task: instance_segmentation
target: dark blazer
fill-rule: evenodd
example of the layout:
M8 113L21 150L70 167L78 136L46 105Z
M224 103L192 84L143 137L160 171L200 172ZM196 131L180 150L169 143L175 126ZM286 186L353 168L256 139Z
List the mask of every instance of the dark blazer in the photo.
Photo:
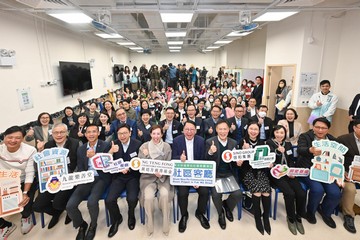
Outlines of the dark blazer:
M206 140L217 135L216 132L215 124L212 117L208 117L210 118L204 120L203 122L203 126L204 136ZM211 126L213 130L212 134L209 134L208 130L210 129Z
M204 120L210 117L210 112L204 109L203 109L201 113L201 119ZM197 113L196 111L196 115L200 114L199 113L199 110L197 109L196 108Z
M142 131L143 135L140 137L136 131L136 139L137 139L143 143L144 143L151 140L150 131L150 129L151 127L147 129L142 121L141 120L137 122L137 130L138 130ZM153 126L155 123L153 121L149 121L150 126Z
M69 133L69 137L76 139L77 139L83 143L86 143L87 141L86 137L85 136L85 135L83 137L79 137L78 135L79 129L79 125L78 123L76 124L70 129ZM81 131L84 135L86 131L87 126L84 126Z
M179 159L182 154L184 150L187 157L188 155L186 147L185 136L182 134L174 139L172 147L172 159ZM205 141L202 137L195 135L194 137L193 148L193 152L194 160L204 160L205 146Z
M257 107L261 105L262 101L263 89L263 84L261 84L259 85L254 87L254 88L252 92L251 97L256 99L256 105Z
M173 119L172 124L172 135L174 140L177 136L178 136L182 134L183 126L180 122L175 119ZM165 126L166 120L166 119L164 120L160 122L159 121L159 125L163 128ZM166 134L168 130L165 130L167 131L163 133L163 139L165 142L166 136Z
M205 155L205 159L215 161L216 163L216 169L217 171L220 165L220 161L222 161L220 150L220 143L217 136L215 136L206 140ZM232 150L237 147L235 146L237 145L236 141L228 137L227 140L227 148L228 150ZM237 179L238 179L237 168L236 162L231 162L230 164L230 168L234 177ZM215 154L211 155L210 156L208 152L212 144L212 141L214 141L214 143L217 149L217 151Z
M120 125L121 125L119 120L117 119L111 123L110 130L107 134L106 136L109 136L113 134L113 139L116 140L118 139L117 134L117 130ZM136 121L132 120L131 119L127 117L126 122L126 124L130 126L131 132L131 137L132 139L136 139L137 133L137 128Z
M284 149L285 147L285 151L284 154L287 164L287 166L291 167L295 167L295 163L293 159L292 144L289 142L285 142ZM269 139L266 143L269 147L271 152L275 152L276 156L276 159L274 163L273 163L274 165L279 164L281 164L282 158L282 153L276 150L278 147L276 143L271 139Z
M129 162L131 159L138 156L139 149L142 144L139 140L130 138L130 142L127 150L125 153L121 143L120 140L115 140L114 143L115 144L119 146L119 151L113 154L113 159L115 160L121 158L125 161ZM122 178L135 177L140 177L140 172L138 171L132 171L130 168L127 174L120 173L112 174L113 178L118 177Z
M75 169L77 165L77 151L79 147L79 140L69 137L68 137L63 147L69 150L68 156L67 157L69 158L70 162L68 165L68 172L70 173L74 172ZM57 147L56 143L54 140L50 140L52 141L47 142L44 147L46 149Z
M346 152L345 156L345 160L344 165L346 173L347 172L349 171L349 167L352 163L353 159L355 155L360 155L359 150L357 146L355 137L354 133L350 133L338 137L338 142L344 145L350 149Z
M68 127L69 130L72 126L69 125L69 120L67 116L65 115L62 119L62 123L66 124ZM71 116L73 120L73 122L77 123L77 118L78 118L76 114L74 114Z
M271 134L273 129L273 122L271 118L267 117L265 117L264 120L265 133L266 139L264 140L267 140L271 138ZM259 119L257 115L256 115L252 117L251 117L249 121L250 122L252 121L259 122Z
M227 120L230 126L233 124L237 127L236 128L232 133L230 129L229 136L229 137L237 141L237 143L238 145L241 140L242 139L236 139L237 137L238 131L241 131L242 138L244 138L245 134L245 125L246 127L248 123L248 119L244 117L241 118L241 125L239 129L236 121L235 116L228 119Z
M87 144L84 144L78 148L77 155L77 163L78 171L87 171L88 169L89 159L86 155L87 149ZM111 147L110 143L102 141L103 140L98 140L97 143L95 152L98 153L107 153L110 149ZM111 178L111 174L107 173L105 173L101 170L97 170L97 174L98 173L100 178L104 180L107 185L110 182Z
M296 165L297 167L306 168L310 168L313 164L310 160L314 158L313 154L309 152L310 147L312 147L312 142L315 138L315 136L313 130L306 131L308 132L303 133L299 136L298 145L298 151L297 149L298 155L298 160L296 161ZM327 133L327 139L337 141L337 139L331 135Z
M349 116L352 115L354 115L354 119L359 119L360 117L360 116L356 116L356 112L355 111L359 101L360 101L360 94L357 94L354 98L349 108Z

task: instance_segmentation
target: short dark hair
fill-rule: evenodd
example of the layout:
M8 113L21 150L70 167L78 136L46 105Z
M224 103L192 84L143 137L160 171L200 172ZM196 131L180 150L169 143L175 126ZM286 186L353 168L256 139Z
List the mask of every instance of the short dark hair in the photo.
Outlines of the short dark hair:
M149 114L151 117L151 110L149 109L142 109L140 112L141 117L143 114Z
M353 122L353 126L357 126L356 125L360 124L360 119L354 119Z
M196 123L195 122L191 120L187 120L184 125L184 128L186 124L192 124L196 129Z
M226 125L230 128L229 124L226 120L222 119L219 119L215 125L215 129L219 124L226 123Z
M241 104L237 104L235 107L235 109L239 107L243 108L244 110L244 108Z
M74 111L72 107L69 106L65 107L63 111L65 115L65 111L68 109L72 111L74 114Z
M317 122L321 122L327 125L328 129L329 128L331 127L331 123L330 122L327 118L323 117L318 117L320 118L316 118L313 122L312 125L314 126Z
M282 140L283 142L286 138L286 136L287 132L285 127L281 125L277 125L275 126L274 126L272 131L271 133L272 137L276 138L275 137L275 131L282 129L284 130L285 134L283 139Z
M24 137L26 133L25 134L25 130L22 127L18 126L12 126L5 130L4 135L5 136L6 136L13 133L17 132L21 132L22 136Z
M86 128L85 133L89 127L96 127L97 131L99 131L99 127L94 123L90 123Z
M257 109L259 110L260 108L264 108L268 109L269 108L265 105L259 105Z
M172 107L168 107L167 106L166 111L171 110L175 112L175 109Z
M129 125L125 123L123 123L119 125L116 132L117 132L121 129L124 128L127 128L131 133L131 129Z
M323 80L320 82L320 86L324 85L325 84L329 84L330 87L331 85L331 84L329 80Z
M288 111L292 111L294 113L295 117L294 119L296 120L298 118L298 114L295 109L291 108L287 108L284 114L286 117L286 114Z
M210 111L211 111L215 108L218 108L221 112L222 110L222 108L221 107L217 105L214 105L212 106Z

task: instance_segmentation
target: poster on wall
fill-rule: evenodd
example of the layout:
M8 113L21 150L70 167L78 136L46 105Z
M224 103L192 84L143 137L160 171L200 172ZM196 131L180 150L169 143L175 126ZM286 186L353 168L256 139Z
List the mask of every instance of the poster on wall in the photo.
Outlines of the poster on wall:
M33 101L31 95L30 88L25 88L27 89L18 89L16 90L17 92L19 102L20 110L22 111L33 108Z
M122 81L123 81L123 77L124 65L122 64L114 64L113 69L113 77L114 83L118 83Z
M301 105L307 105L308 101L311 97L317 90L317 84L318 74L314 72L302 72L300 76L300 82L299 86L300 88L298 100L298 104Z
M21 212L24 209L18 205L22 200L22 193L20 179L21 171L13 169L8 170L2 169L0 172L0 217L4 217L10 215Z

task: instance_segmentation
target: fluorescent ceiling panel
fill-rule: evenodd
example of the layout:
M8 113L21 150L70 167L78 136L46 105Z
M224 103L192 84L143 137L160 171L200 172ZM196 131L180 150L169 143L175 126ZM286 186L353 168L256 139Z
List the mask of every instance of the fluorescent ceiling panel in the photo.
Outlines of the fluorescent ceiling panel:
M180 52L180 50L168 50L171 52Z
M135 50L143 50L143 48L141 47L131 47L128 49Z
M95 33L95 35L99 36L99 37L107 39L116 38L124 38L120 35L118 34L113 34L99 33Z
M135 46L136 44L132 42L117 42L117 44L124 46Z
M92 22L93 19L85 14L81 12L47 12L47 14L53 17L68 23L73 24L89 23Z
M143 53L143 51L136 51L139 53Z
M183 47L179 46L169 46L169 49L181 49Z
M211 46L206 49L217 49L221 47L219 46Z
M258 22L275 21L279 21L291 16L299 12L297 11L291 11L287 12L283 11L281 12L267 12L253 20L253 21Z
M210 52L214 50L209 49L205 49L201 51L206 52Z
M162 22L166 23L169 22L176 22L174 23L181 22L191 22L191 21L193 14L194 13L163 13L159 14L161 15Z
M233 42L230 40L220 40L218 41L217 41L213 44L227 44Z
M167 44L170 45L179 45L183 44L183 41L168 41Z
M165 32L166 37L184 37L186 36L186 32Z
M233 37L239 37L248 35L253 32L242 32L240 33L236 32L232 32L230 33L226 36Z

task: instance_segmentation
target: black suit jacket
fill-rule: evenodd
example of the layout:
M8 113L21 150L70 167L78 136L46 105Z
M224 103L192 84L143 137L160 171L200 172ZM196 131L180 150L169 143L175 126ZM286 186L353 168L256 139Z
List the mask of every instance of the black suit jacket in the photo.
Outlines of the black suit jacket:
M349 111L349 117L350 115L354 115L353 119L354 118L355 119L359 119L360 117L360 116L355 116L356 114L355 110L356 110L357 105L360 100L360 94L357 94L354 98L351 105L350 104Z
M264 118L264 123L266 139L264 140L267 140L271 138L271 134L273 129L273 122L271 118L267 117ZM251 117L249 121L249 122L252 121L259 122L259 119L257 115L256 115L252 117Z
M203 126L204 136L206 140L217 135L216 132L215 124L212 117L209 117L209 118L203 121ZM208 130L210 129L211 126L213 130L212 134L209 134Z
M184 150L187 157L188 155L186 147L185 136L182 134L174 139L172 149L172 159L179 159L182 154ZM205 151L204 150L205 145L205 141L202 137L195 135L194 137L193 148L193 152L194 160L203 160Z
M252 92L251 97L256 99L256 105L257 107L261 105L262 101L263 89L263 84L261 84L259 85L254 87L254 88Z
M201 113L201 119L204 120L210 117L210 112L204 109L203 109ZM200 114L199 113L199 110L197 109L196 108L197 113L196 111L196 115Z
M87 171L88 169L89 159L86 155L87 149L87 144L83 144L82 146L78 148L77 155L77 163L78 171ZM110 143L100 140L98 140L95 151L97 153L108 153L111 147ZM107 184L110 182L111 178L111 174L107 173L105 173L100 170L96 170L99 175L99 177L103 179L106 183Z
M173 119L172 124L172 135L174 140L177 136L178 136L182 134L183 127L181 123L175 119ZM159 125L163 128L165 126L166 120L164 120L159 123ZM166 130L163 134L163 139L165 142L167 131L169 130Z
M354 133L350 133L348 134L343 135L339 137L338 138L338 142L341 143L347 147L348 147L349 150L346 152L345 156L345 160L344 165L346 173L347 172L349 171L349 167L352 163L353 159L355 155L360 155L359 150L357 146L355 137Z
M240 128L238 128L237 123L235 117L232 117L228 119L227 120L230 126L233 124L237 127L236 128L232 133L230 130L229 135L229 137L237 141L237 146L241 140L242 139L238 140L236 138L239 130L240 131L243 139L245 135L245 127L248 123L248 119L244 117L241 118L241 124Z

